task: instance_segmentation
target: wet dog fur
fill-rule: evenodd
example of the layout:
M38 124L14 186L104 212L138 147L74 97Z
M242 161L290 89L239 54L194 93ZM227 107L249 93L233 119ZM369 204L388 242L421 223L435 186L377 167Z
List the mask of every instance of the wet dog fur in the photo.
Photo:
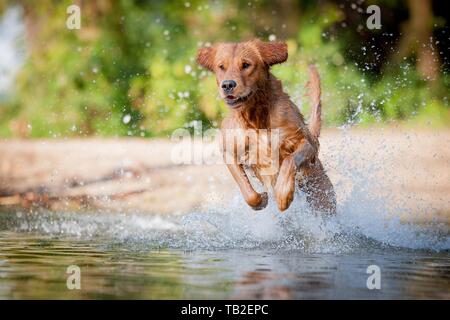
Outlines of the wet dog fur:
M320 79L315 67L310 65L308 86L311 105L310 121L308 126L299 110L283 90L281 82L269 71L271 66L285 62L288 57L287 45L283 42L264 42L258 39L237 43L219 43L214 46L199 48L197 58L197 62L215 74L220 96L230 108L230 114L222 121L221 128L222 132L232 129L241 132L264 129L269 130L278 129L280 139L277 146L279 165L276 171L267 175L267 161L259 158L249 169L264 184L265 192L260 193L255 190L248 177L246 167L238 160L252 148L247 142L243 149L237 147L222 151L226 153L232 153L233 161L227 163L227 167L237 183L244 198L248 205L257 211L267 205L269 191L272 190L280 211L286 210L294 199L295 185L306 194L306 199L312 208L321 212L334 213L336 209L336 199L332 184L325 171L318 157L321 122Z

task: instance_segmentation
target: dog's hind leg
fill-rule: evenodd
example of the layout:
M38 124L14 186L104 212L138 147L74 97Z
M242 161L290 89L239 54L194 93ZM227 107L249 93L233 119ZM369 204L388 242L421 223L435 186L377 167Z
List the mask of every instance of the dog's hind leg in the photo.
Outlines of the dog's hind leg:
M299 181L299 188L306 194L306 198L311 207L315 210L325 213L332 214L336 213L336 197L333 186L320 161L318 159L313 166L299 169L301 174Z

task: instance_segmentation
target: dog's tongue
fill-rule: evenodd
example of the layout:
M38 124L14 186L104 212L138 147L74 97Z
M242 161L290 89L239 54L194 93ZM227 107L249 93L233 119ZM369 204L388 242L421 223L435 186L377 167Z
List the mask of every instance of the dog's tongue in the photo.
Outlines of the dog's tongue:
M233 101L236 97L232 95L227 95L226 98L228 99L232 99Z

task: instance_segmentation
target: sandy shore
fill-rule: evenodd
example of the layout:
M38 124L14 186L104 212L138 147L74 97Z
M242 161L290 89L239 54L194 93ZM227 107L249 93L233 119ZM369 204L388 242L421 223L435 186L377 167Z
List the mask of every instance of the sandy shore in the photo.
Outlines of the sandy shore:
M4 140L0 142L0 209L20 207L25 208L45 207L55 210L73 210L84 209L130 211L150 213L182 213L198 209L206 203L226 202L236 194L237 188L223 165L175 164L170 157L177 144L168 140L122 139L74 139L70 140ZM324 130L321 140L321 157L338 191L338 200L343 201L351 192L355 179L373 184L373 190L406 204L409 210L418 213L415 217L421 219L437 218L450 224L450 130L422 130L391 128L371 128L373 129Z

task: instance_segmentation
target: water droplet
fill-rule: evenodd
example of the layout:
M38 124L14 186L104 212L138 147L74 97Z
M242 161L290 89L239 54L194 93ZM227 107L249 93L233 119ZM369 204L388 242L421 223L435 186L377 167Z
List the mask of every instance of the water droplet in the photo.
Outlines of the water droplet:
M129 123L131 119L131 115L127 114L123 117L123 118L122 120L124 124L128 124Z

